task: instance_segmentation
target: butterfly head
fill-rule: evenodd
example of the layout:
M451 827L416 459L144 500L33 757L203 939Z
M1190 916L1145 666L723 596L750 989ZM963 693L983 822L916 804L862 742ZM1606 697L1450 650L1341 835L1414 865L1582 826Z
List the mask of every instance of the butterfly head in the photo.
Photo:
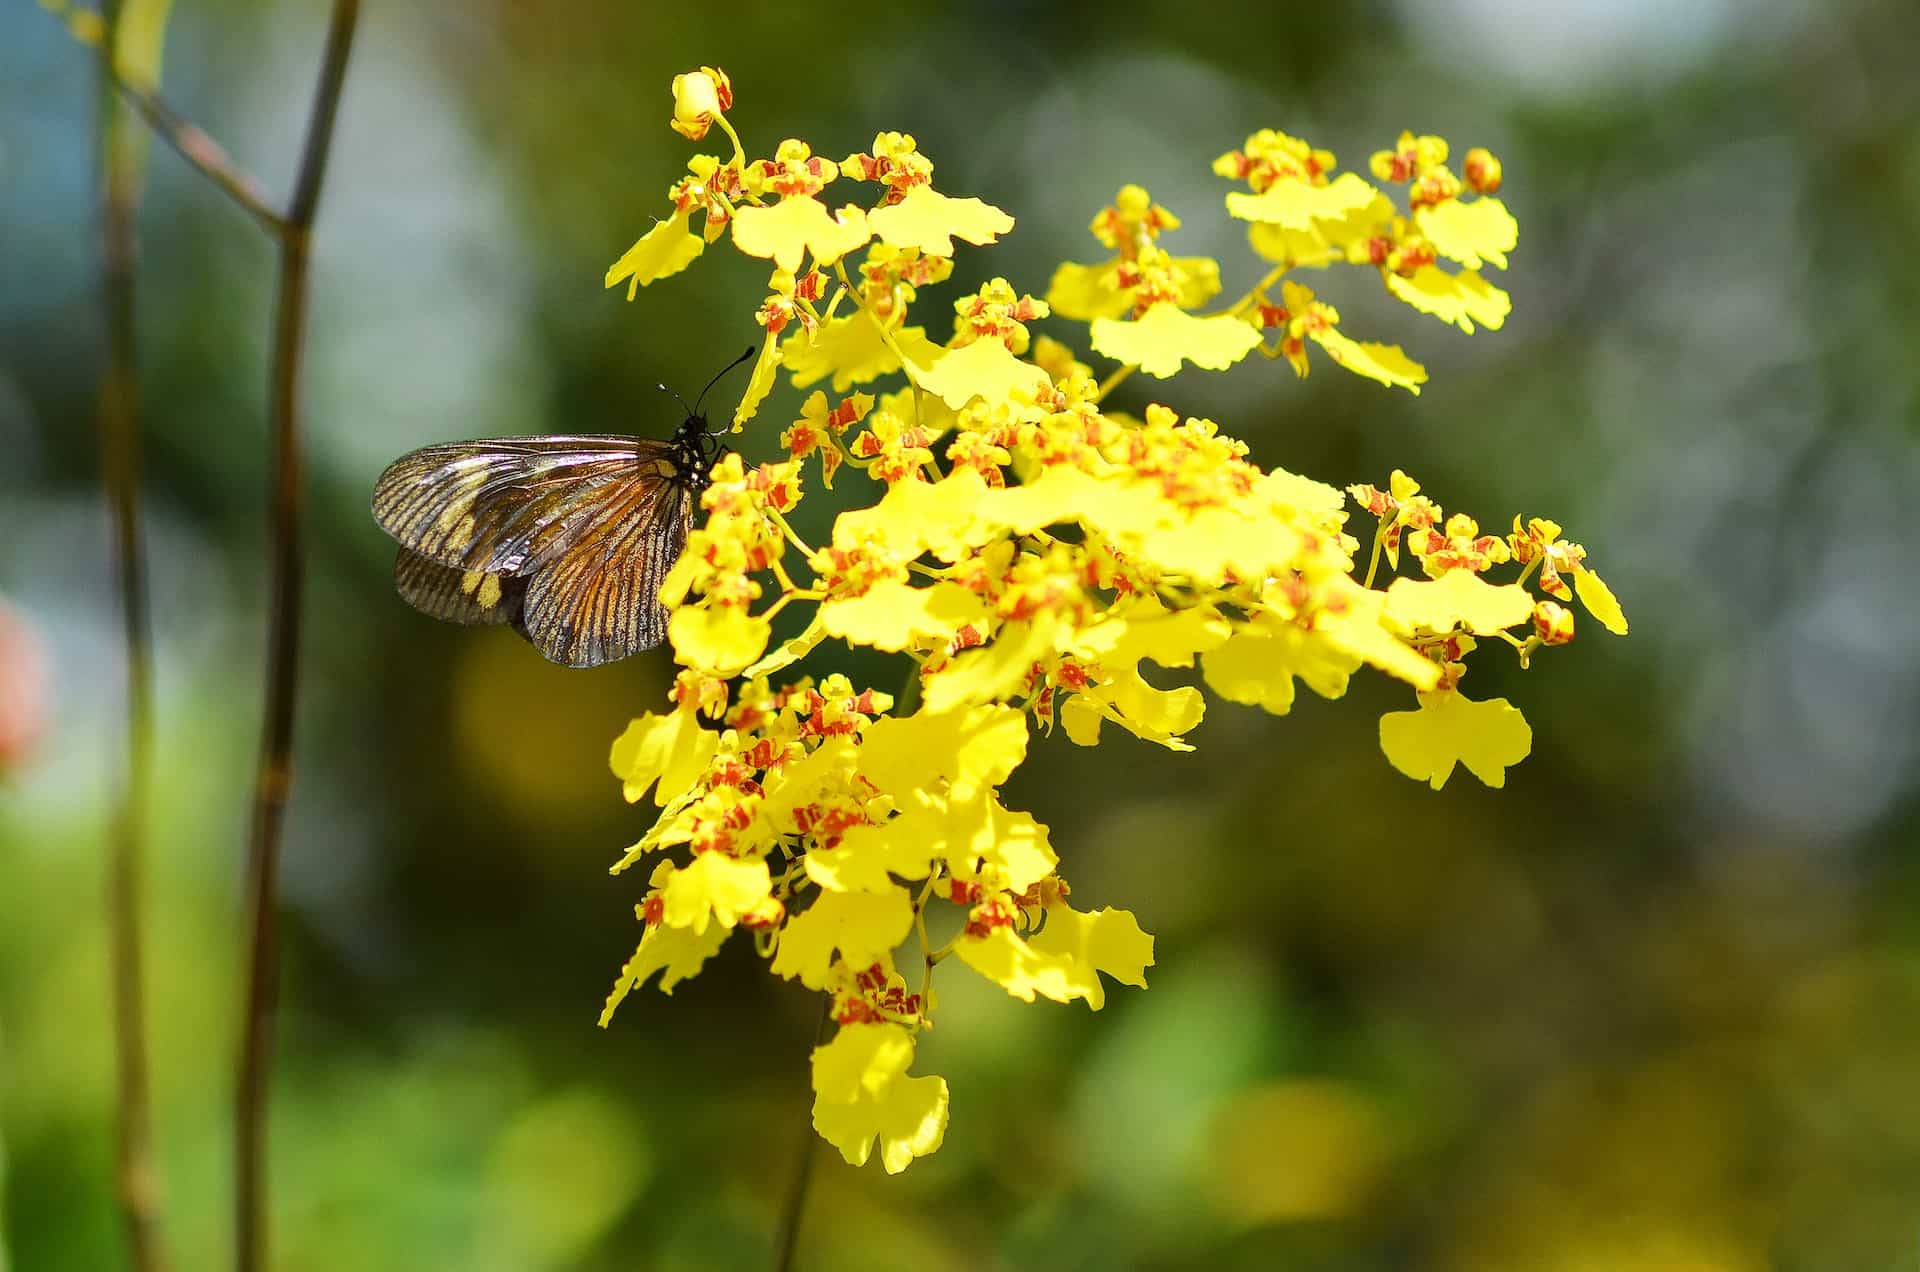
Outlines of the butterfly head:
M706 394L725 374L752 358L757 350L750 345L741 355L715 375L702 390L695 403L690 407L663 383L657 387L679 401L687 414L671 439L672 459L678 471L680 484L693 491L705 490L710 483L711 470L726 451L724 430L710 428L701 408Z
M726 452L723 430L710 429L705 416L691 409L671 438L671 460L678 473L677 482L696 493L710 486L712 468Z

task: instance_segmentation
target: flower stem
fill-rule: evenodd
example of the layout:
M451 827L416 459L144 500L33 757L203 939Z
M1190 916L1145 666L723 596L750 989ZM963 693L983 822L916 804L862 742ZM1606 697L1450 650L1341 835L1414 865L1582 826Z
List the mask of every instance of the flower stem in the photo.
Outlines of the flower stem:
M907 673L903 681L901 690L895 699L894 714L902 718L913 715L919 708L922 698L921 662L910 659Z
M279 270L269 394L271 445L268 645L263 733L255 783L247 871L247 892L251 921L245 1013L235 1106L235 1265L239 1272L258 1272L267 1265L266 1184L267 1096L278 972L275 895L280 842L291 779L303 559L302 526L303 480L298 408L306 315L310 239L358 13L358 0L335 0L293 195L279 230Z
M156 94L115 76L115 83L119 91L158 136L272 234L280 234L286 227L280 213L274 209L258 182L232 160L225 150L205 132L182 116Z
M855 288L849 277L843 259L835 261L833 268L843 288L853 299L856 306L875 326L883 343L899 362L901 371L911 387L915 389L916 425L919 421L920 405L920 394L924 392L915 373L915 368L897 341L893 332L869 306L861 292Z
M714 120L731 141L734 149L734 155L730 166L743 172L746 165L744 148L738 134L723 114L715 114Z
M774 1272L790 1272L794 1265L799 1228L810 1183L813 1161L816 1155L815 1136L810 1120L805 1130L775 1240ZM815 1049L825 1044L832 1013L833 997L829 992L824 998L813 1045Z
M1222 312L1228 316L1240 316L1255 305L1293 266L1284 263L1274 267L1228 308Z
M814 554L814 550L800 537L783 515L777 511L769 509L768 513L776 523L784 536L802 555L804 559L810 560Z
M98 419L104 482L112 515L114 573L119 593L126 681L125 758L113 795L107 850L107 901L116 1062L117 1124L115 1194L127 1233L130 1266L138 1272L159 1272L169 1264L160 1226L161 1178L153 1160L149 1074L145 1029L141 884L149 817L153 746L153 685L150 613L141 521L142 448L139 428L135 310L136 224L142 173L134 136L113 88L121 22L121 0L108 0L104 7L99 89L106 363L99 392Z
M1378 565L1380 560L1388 523L1383 518L1377 525L1363 588L1372 588Z
M1129 363L1120 367L1101 381L1097 387L1094 399L1096 403L1102 402L1111 391L1126 380L1138 369L1138 365Z
M41 0L42 5L57 17L66 19L70 33L80 42L103 50L101 67L107 82L139 113L149 128L198 171L257 220L271 233L279 233L284 221L264 192L259 182L239 166L216 141L170 106L154 88L135 84L121 76L117 61L117 38L122 0L109 0L100 12L97 32L80 20L91 15L64 0ZM107 49L113 49L113 56L104 55Z

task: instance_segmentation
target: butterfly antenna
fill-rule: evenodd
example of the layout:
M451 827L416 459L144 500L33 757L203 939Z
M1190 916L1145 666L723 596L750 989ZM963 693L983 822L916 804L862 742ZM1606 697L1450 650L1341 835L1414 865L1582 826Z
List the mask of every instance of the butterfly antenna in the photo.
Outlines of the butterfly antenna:
M697 415L706 395L721 378L755 356L757 350L756 346L749 345L742 354L717 373L702 390L691 413Z
M690 417L696 413L695 408L689 407L681 396L664 383L658 383L656 386L658 390L672 397Z

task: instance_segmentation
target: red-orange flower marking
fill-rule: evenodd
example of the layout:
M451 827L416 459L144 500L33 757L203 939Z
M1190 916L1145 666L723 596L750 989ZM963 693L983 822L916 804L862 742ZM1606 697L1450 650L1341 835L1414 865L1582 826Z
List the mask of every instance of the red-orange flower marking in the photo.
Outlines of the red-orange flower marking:
M814 155L807 143L791 138L780 142L775 159L754 161L751 169L761 188L783 196L808 196L816 194L839 175L836 166L822 156Z
M998 896L986 900L975 906L970 913L965 929L966 936L973 939L985 939L994 929L1013 926L1017 917L1014 907Z

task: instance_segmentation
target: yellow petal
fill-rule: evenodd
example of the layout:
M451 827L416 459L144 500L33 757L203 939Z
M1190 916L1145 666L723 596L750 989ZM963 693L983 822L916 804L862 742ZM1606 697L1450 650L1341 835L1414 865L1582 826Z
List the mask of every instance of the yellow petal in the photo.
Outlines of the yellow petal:
M843 799L855 775L858 747L851 738L835 737L800 759L780 766L764 777L765 796L760 806L759 818L780 834L799 834L798 810L817 801Z
M1082 913L1061 904L1049 907L1044 928L1029 939L1029 946L1043 956L1070 959L1078 966L1094 968L1119 983L1140 988L1146 988L1145 970L1154 964L1154 938L1143 931L1130 911L1108 908ZM1104 1004L1104 992L1096 980L1093 991L1087 995L1090 1007L1098 1011Z
M1442 788L1458 762L1491 788L1504 787L1506 769L1524 759L1531 749L1531 730L1520 711L1503 699L1471 701L1454 691L1423 697L1418 710L1389 713L1380 720L1380 746L1392 765L1408 777L1429 782L1435 791Z
M1094 690L1119 711L1121 724L1136 736L1176 751L1190 751L1194 748L1181 736L1198 726L1204 716L1205 699L1200 690L1190 685L1163 690L1151 685L1134 670L1115 677L1113 682Z
M1097 739L1100 717L1107 716L1140 738L1180 751L1193 749L1180 736L1197 726L1204 714L1205 697L1191 685L1163 691L1141 677L1137 664L1146 659L1165 667L1192 667L1196 654L1219 646L1231 633L1226 621L1204 607L1170 613L1152 596L1110 610L1107 616L1082 634L1081 646L1099 660L1105 679L1069 701L1063 720L1073 741L1090 746ZM1091 698L1111 709L1112 715L1096 710L1082 698Z
M908 879L924 879L931 867L932 859L940 845L926 834L926 814L907 814L877 826L857 826L847 831L836 848L813 848L804 857L806 874L823 888L835 892L885 893L894 889L893 875Z
M648 714L632 720L626 730L613 742L609 759L613 773L623 781L623 797L630 803L637 801L654 785L654 803L662 808L686 790L702 774L718 748L719 734L700 727L693 706L682 706L666 716Z
M758 857L740 861L717 852L698 852L689 866L673 871L663 890L663 924L672 927L690 927L696 932L705 932L710 919L729 929L771 894L771 880L765 860Z
M1145 969L1153 964L1153 938L1142 931L1131 913L1111 908L1084 914L1062 904L1048 907L1045 929L1025 941L1009 927L997 927L984 937L963 936L954 948L961 960L1023 1001L1032 1002L1037 994L1062 1003L1083 997L1094 1011L1104 1007L1104 989L1098 973L1104 973L1123 984L1145 987Z
M1260 479L1258 486L1263 496L1274 502L1309 512L1339 513L1345 505L1345 495L1337 487L1293 473L1282 468L1273 468Z
M951 198L925 185L914 187L900 203L874 210L867 218L874 234L886 242L902 247L916 247L924 254L945 257L954 255L953 237L978 245L991 243L1014 227L1014 218L977 198Z
M1505 291L1488 283L1476 270L1451 274L1431 265L1421 267L1410 279L1393 273L1386 276L1386 285L1392 294L1415 309L1431 314L1471 335L1476 322L1489 330L1498 330L1511 310L1511 299Z
M1063 263L1056 270L1044 298L1055 316L1080 321L1090 321L1097 318L1120 318L1132 308L1132 291L1115 286L1115 261L1109 261L1098 265Z
M1417 396L1428 377L1425 368L1408 358L1399 347L1372 342L1353 341L1335 328L1327 328L1315 333L1313 337L1335 362L1352 372L1390 387L1403 387Z
M1163 379L1178 373L1184 360L1206 369L1224 370L1240 360L1261 342L1259 331L1248 322L1225 314L1203 317L1188 314L1172 303L1162 302L1131 323L1101 318L1091 324L1090 341L1092 349L1124 363L1137 364L1143 371Z
M826 634L816 610L815 616L801 633L781 643L743 671L740 676L748 680L771 676L803 658L821 643Z
M914 923L911 902L904 889L893 886L882 892L822 891L808 908L786 921L771 968L774 974L801 982L814 990L824 988L836 949L847 966L864 969L879 961L891 966L891 951L905 939Z
M887 717L866 728L859 752L859 771L883 792L903 798L916 791L932 790L942 777L951 782L950 799L963 803L984 789L1000 785L1026 757L1028 735L1026 716L1021 710L1002 704L937 714L924 709L911 717Z
M1413 686L1418 691L1434 689L1441 673L1435 663L1415 651L1385 625L1394 621L1385 615L1386 594L1352 583L1335 593L1340 609L1327 608L1314 616L1315 631L1333 645L1348 652L1372 666Z
M605 286L610 288L625 280L628 284L627 299L633 300L637 288L679 272L699 256L705 245L702 239L689 230L690 212L677 210L668 220L658 222L609 268L605 276Z
M1118 258L1096 265L1065 263L1057 268L1044 298L1055 316L1081 321L1122 318L1134 307L1137 289L1117 285ZM1177 305L1185 311L1197 308L1220 291L1219 262L1207 257L1174 257L1167 262L1177 271L1182 283Z
M1031 623L1006 623L988 646L964 651L924 683L924 711L929 714L951 713L960 708L999 700L1023 686L1034 662L1058 651L1059 621L1043 614Z
M811 252L816 263L827 266L871 240L873 232L863 211L849 204L833 214L812 195L788 195L772 206L739 208L733 220L733 238L736 248L750 256L773 259L781 269L798 274L805 253Z
M1297 179L1281 180L1260 194L1233 192L1226 196L1226 208L1235 218L1277 225L1285 229L1300 231L1317 230L1328 224L1339 225L1357 217L1381 220L1391 216L1391 204L1381 192L1354 173L1343 173L1325 186L1316 186Z
M989 797L965 808L950 809L949 826L971 830L970 839L955 833L947 850L953 874L962 879L975 877L974 865L993 868L1004 877L1007 887L1018 894L1052 873L1058 864L1058 856L1051 848L1048 828L1025 812L1008 810ZM983 809L987 817L976 821L976 812Z
M1441 254L1469 269L1478 269L1484 261L1503 269L1508 265L1506 253L1513 250L1517 243L1518 223L1497 197L1481 197L1469 202L1453 199L1419 208L1413 216L1416 226Z
M982 339L962 347L944 352L934 363L915 377L920 386L943 400L950 407L958 411L978 396L994 406L1003 403L1032 403L1039 394L1051 389L1051 379L1044 370L1011 354L998 340Z
M1254 624L1238 628L1224 645L1202 656L1204 681L1227 701L1259 706L1275 715L1287 714L1294 700L1294 679L1299 678L1323 698L1336 698L1345 694L1351 674L1362 664L1358 656L1300 625L1264 618Z
M1097 745L1105 716L1098 701L1084 694L1077 693L1065 699L1060 707L1059 718L1070 740L1084 748Z
M981 530L1026 534L1051 524L1082 518L1095 501L1108 496L1102 481L1067 464L1045 469L1022 485L980 492L969 515ZM1138 504L1151 515L1151 524L1158 527L1165 503L1146 495Z
M1431 582L1397 577L1387 590L1386 612L1410 626L1426 628L1435 632L1449 632L1459 627L1477 635L1489 635L1529 620L1534 601L1525 588L1515 584L1493 585L1466 569L1456 569Z
M816 333L798 332L784 341L781 363L789 369L794 386L804 388L830 375L835 393L844 393L856 383L864 383L900 369L900 361L883 338L879 325L864 311L829 319ZM926 337L923 327L903 327L894 333L895 342L918 367L928 367L939 355L941 349Z
M913 1055L912 1037L903 1027L888 1023L864 1023L843 1026L833 1040L813 1053L814 1104L812 1121L817 1133L837 1148L849 1165L865 1165L877 1139L884 1167L890 1175L900 1173L914 1160L940 1148L949 1116L949 1092L945 1079L937 1076L909 1077L904 1072Z
M886 580L875 584L863 596L825 601L817 613L828 635L895 653L908 645L932 639L949 640L962 625L984 621L987 612L984 602L969 589L947 580L920 589L901 581Z
M1248 230L1249 244L1255 253L1270 261L1291 266L1320 268L1344 258L1344 251L1319 230L1290 230L1272 223L1254 223Z
M1082 633L1082 644L1107 667L1132 666L1145 659L1170 668L1192 668L1197 654L1221 645L1230 635L1229 624L1208 606L1169 611L1151 594L1116 605L1096 624Z
M1620 604L1607 584L1593 570L1582 568L1574 575L1574 588L1582 604L1613 634L1623 636L1628 634L1628 623Z
M851 1105L820 1105L817 1101L812 1122L818 1134L838 1148L847 1164L858 1166L867 1162L876 1137L880 1145L882 1165L889 1174L900 1174L914 1159L934 1153L941 1146L949 1116L949 1087L944 1077L930 1075L898 1079L882 1096L865 1096Z
M1196 580L1216 584L1229 569L1243 578L1262 577L1276 569L1293 569L1300 542L1290 511L1251 501L1227 507L1208 507L1189 513L1168 502L1156 483L1136 481L1121 472L1100 479L1061 464L1020 487L986 492L975 511L974 535L995 527L1023 534L1055 522L1078 521L1128 552L1146 556L1167 572L1193 575Z
M1221 291L1219 261L1209 257L1173 257L1170 262L1182 275L1181 291L1177 302L1182 309L1196 309Z
M633 956L623 967L604 1005L598 1023L604 1029L619 1005L630 992L641 985L656 971L661 973L659 987L662 993L670 995L676 984L698 973L706 960L717 952L732 929L714 923L697 930L691 927L670 927L663 924L648 928Z
M774 386L777 370L781 363L781 346L774 337L768 336L764 341L747 386L732 418L732 429L737 432L753 417Z
M891 874L910 880L925 878L934 857L946 860L954 877L971 881L986 873L997 873L995 884L1020 893L1052 872L1058 863L1046 828L1026 813L1006 810L989 791L982 790L966 801L952 800L922 791L906 797L902 815L878 827L858 827L848 833L837 850L814 849L806 858L807 872L825 887L843 891L879 891L892 886Z
M770 624L738 607L707 606L676 609L669 622L669 636L679 661L685 665L711 672L723 678L731 678L761 656L771 633Z
M879 1095L904 1075L914 1059L915 1046L912 1034L900 1024L865 1022L842 1026L831 1040L813 1050L810 1057L812 1084L817 1099L828 1103L847 1104L864 1096Z
M844 512L836 519L833 534L835 544L848 549L868 541L884 542L898 559L912 560L929 551L947 561L959 561L974 546L967 533L975 521L977 508L989 491L983 479L972 469L962 469L937 482L904 481L894 484L874 507Z

